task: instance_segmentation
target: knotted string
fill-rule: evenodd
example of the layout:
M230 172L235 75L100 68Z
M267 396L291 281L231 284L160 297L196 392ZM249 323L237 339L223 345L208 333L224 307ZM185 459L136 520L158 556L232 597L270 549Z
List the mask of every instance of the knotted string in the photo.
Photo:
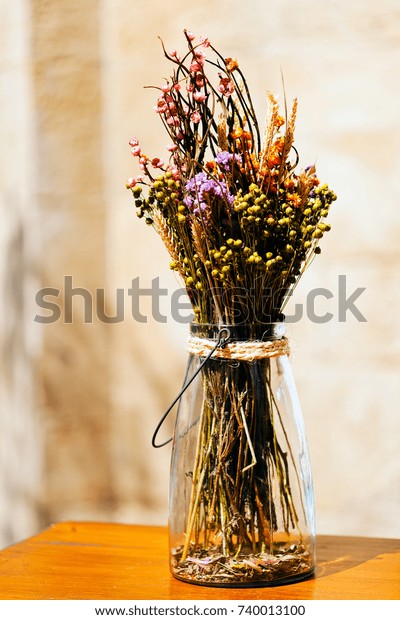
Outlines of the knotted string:
M266 341L253 340L249 341L239 341L227 342L222 349L215 350L215 358L249 361L249 362L266 358L271 358L289 354L289 346L287 338L282 338L278 340ZM207 355L212 348L213 350L214 341L192 336L189 340L187 349L189 353L201 356Z

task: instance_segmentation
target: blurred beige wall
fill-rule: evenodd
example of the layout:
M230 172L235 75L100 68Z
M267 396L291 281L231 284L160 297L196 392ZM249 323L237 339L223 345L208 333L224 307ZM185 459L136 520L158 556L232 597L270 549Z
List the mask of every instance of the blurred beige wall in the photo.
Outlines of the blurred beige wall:
M317 313L333 312L333 320L318 325L307 317L290 326L293 368L304 412L313 468L319 533L399 537L400 472L400 343L397 319L400 309L399 112L400 6L397 0L327 1L291 0L208 1L191 5L181 0L170 3L135 0L14 0L0 0L1 173L0 278L0 547L28 535L51 522L67 519L109 520L136 523L167 523L169 447L156 451L149 444L160 415L178 391L184 374L186 327L171 318L171 293L180 286L168 268L168 258L157 236L136 218L124 180L138 172L127 142L136 134L148 154L161 155L168 140L152 108L155 94L142 86L156 84L169 72L156 36L161 35L168 48L183 48L183 27L209 37L226 56L237 56L249 82L261 118L265 111L265 92L270 89L282 97L281 68L288 99L300 99L296 142L303 167L316 161L320 179L328 181L340 197L331 212L332 231L323 241L323 253L304 276L287 313L294 311L295 303L304 305L311 288L330 288L335 298L318 302ZM139 275L141 288L150 287L154 277L170 292L159 305L168 322L161 323L152 318L149 298L140 301L146 324L133 319L128 289ZM359 322L349 311L346 321L338 321L338 275L346 276L347 298L357 287L367 287L355 303L368 322ZM47 314L35 301L36 292L45 287L59 289L60 320L52 324L38 324L33 317ZM66 323L65 276L72 276L72 286L88 290L93 300L93 323L85 322L83 298L75 291L72 322ZM106 315L116 313L117 288L124 290L125 321L108 325L97 318L96 289L105 289ZM172 419L164 431L171 433Z

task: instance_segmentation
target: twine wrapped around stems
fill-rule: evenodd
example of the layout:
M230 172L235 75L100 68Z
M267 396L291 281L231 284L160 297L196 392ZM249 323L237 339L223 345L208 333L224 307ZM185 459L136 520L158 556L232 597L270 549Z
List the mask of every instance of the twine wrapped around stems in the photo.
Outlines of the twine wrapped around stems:
M288 338L284 337L276 340L266 341L257 340L241 341L232 341L228 342L222 347L216 348L212 357L220 359L246 361L250 362L262 359L278 357L284 355L289 355L290 351ZM190 337L187 346L188 353L204 357L209 355L213 348L215 348L215 341L197 337Z

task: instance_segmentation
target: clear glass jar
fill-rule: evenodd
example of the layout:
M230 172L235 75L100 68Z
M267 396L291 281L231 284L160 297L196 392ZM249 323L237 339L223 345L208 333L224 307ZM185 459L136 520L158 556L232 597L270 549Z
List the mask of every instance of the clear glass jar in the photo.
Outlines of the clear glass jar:
M268 586L303 579L312 574L315 566L315 537L313 489L309 457L301 410L288 358L285 353L284 324L229 326L229 342L224 347L218 348L183 394L177 416L172 449L169 504L170 564L172 574L180 580L208 586ZM198 350L189 355L185 385L199 367L211 346L216 343L221 326L191 324L191 333Z

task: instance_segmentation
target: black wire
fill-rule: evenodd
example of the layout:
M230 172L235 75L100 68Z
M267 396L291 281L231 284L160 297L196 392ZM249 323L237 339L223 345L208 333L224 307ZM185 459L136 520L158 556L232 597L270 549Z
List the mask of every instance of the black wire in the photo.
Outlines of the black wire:
M230 332L228 328L224 327L219 330L217 337L217 341L215 345L209 353L204 359L196 371L188 381L182 388L178 395L165 412L161 418L153 434L151 443L154 448L160 448L166 445L172 441L173 437L160 444L155 443L159 431L164 422L171 411L187 389L200 372L216 350L219 347L223 348L229 340L230 336ZM227 334L224 338L223 333Z

